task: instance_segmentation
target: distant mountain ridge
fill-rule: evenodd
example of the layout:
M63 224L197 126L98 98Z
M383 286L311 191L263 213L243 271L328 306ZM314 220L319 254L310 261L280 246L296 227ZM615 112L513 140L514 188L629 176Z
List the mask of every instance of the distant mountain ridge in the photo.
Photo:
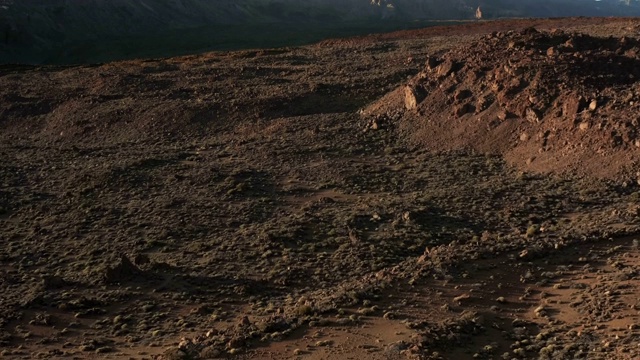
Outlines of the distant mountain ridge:
M0 63L15 62L47 62L68 58L71 62L75 55L82 62L82 53L87 52L99 42L112 42L119 41L117 46L128 47L132 57L136 55L136 44L134 38L151 38L155 41L170 34L177 34L189 29L217 26L243 26L249 28L253 26L263 29L265 24L301 24L307 27L319 28L357 22L365 22L373 25L384 22L408 22L418 20L455 19L474 19L478 5L482 8L483 18L518 17L595 16L640 16L640 2L636 0L454 0L19 0L0 0ZM124 39L130 40L131 44L122 45ZM180 46L180 40L174 45L166 44L170 47ZM194 35L190 33L188 41L192 41ZM220 31L233 31L229 28Z

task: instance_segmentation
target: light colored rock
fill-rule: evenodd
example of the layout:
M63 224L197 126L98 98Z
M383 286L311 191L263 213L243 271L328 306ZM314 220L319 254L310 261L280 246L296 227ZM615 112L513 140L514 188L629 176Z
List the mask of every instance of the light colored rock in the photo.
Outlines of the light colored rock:
M426 96L423 91L412 86L408 85L404 88L405 98L405 108L409 110L415 110L419 104L423 101Z
M445 77L453 73L454 69L454 65L453 61L449 60L445 60L444 62L439 65L436 69L436 75L440 78Z
M557 55L557 50L553 47L549 47L547 50L546 54L550 57L555 55L556 53Z
M537 111L531 108L527 108L525 112L526 119L530 122L535 123L539 123L540 121L540 117Z

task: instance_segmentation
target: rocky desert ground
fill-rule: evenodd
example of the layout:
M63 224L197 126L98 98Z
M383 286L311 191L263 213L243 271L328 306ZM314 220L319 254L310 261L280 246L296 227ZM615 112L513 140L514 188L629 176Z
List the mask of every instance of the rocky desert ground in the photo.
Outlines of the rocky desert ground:
M561 18L557 19L488 21L328 41L301 47L209 53L201 55L67 67L0 66L0 357L10 359L635 359L640 358L640 132L640 20L628 18Z

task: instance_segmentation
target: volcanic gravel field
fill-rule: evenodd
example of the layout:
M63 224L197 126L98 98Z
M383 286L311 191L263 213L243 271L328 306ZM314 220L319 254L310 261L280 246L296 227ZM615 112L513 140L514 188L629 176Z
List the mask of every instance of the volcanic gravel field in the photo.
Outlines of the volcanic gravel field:
M620 18L562 18L558 19L488 21L326 41L311 46L212 53L182 57L59 67L0 65L0 357L10 359L586 359L640 359L640 20Z

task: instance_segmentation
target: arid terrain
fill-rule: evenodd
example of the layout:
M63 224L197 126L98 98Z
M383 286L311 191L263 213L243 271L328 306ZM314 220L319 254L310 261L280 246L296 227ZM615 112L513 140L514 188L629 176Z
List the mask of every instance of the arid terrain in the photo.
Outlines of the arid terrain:
M623 18L561 18L557 19L488 21L326 41L302 47L208 53L201 55L67 67L0 66L0 357L10 359L538 359L640 359L640 19Z

